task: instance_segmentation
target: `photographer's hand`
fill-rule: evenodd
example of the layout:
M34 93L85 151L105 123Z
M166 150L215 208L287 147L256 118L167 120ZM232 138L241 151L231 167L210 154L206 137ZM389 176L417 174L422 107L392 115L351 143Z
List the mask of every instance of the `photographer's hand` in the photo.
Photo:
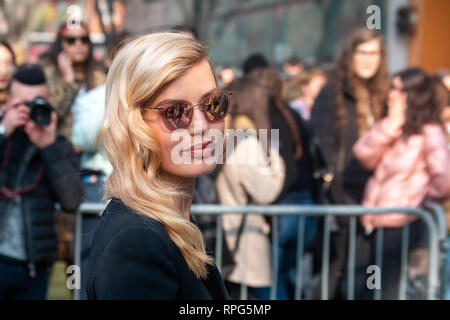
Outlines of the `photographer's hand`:
M19 105L15 106L11 106L6 110L5 115L1 123L5 128L5 135L10 136L14 132L17 127L24 126L27 122L29 120L30 110L29 108L23 105Z
M25 132L32 143L39 148L42 149L54 143L56 139L57 116L55 112L52 112L51 117L51 123L47 126L40 126L36 125L33 121L28 121L25 126Z

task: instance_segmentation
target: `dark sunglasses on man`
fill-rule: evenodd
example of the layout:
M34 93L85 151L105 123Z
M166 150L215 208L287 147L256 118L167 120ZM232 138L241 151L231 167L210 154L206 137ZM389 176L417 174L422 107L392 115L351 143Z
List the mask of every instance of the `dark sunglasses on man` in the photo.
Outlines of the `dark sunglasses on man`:
M65 36L64 35L63 40L70 45L74 45L77 40L81 41L82 44L88 44L90 43L90 39L88 35L84 35L86 36L77 37L69 36Z

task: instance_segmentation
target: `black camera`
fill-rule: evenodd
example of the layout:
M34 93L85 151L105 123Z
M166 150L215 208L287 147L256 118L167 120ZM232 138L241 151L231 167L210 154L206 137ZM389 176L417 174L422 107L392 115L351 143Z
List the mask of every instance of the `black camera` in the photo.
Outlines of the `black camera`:
M31 119L39 126L46 126L50 124L51 118L51 114L53 110L52 106L43 98L41 97L36 97L33 101L23 103L31 109L30 116Z

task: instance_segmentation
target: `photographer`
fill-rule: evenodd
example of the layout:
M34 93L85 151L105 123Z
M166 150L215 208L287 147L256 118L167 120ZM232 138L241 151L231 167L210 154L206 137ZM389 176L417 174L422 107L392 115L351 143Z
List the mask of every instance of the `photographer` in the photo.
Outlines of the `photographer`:
M49 271L57 255L57 231L55 227L55 212L54 205L57 201L63 210L72 212L77 209L82 200L82 187L78 172L78 158L71 144L56 131L57 117L51 106L47 103L48 91L44 74L38 65L25 65L18 70L12 82L5 115L0 122L0 299L46 299Z

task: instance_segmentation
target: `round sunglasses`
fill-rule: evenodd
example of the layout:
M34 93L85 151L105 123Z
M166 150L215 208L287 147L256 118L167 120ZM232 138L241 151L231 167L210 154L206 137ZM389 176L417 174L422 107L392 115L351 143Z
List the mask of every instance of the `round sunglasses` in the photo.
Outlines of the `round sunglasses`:
M209 122L216 122L224 119L227 113L232 93L231 91L219 91L203 98L200 103L194 105L184 101L169 102L166 104L159 105L154 107L147 107L142 109L147 110L160 110L165 124L169 130L173 130L187 128L192 121L194 109L198 107L202 111Z

